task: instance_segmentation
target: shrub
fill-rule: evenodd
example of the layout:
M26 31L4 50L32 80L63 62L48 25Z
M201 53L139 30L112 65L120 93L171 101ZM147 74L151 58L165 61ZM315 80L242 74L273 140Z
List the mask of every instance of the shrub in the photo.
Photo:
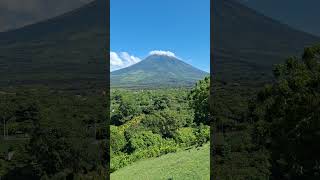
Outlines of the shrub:
M186 128L180 128L177 132L175 136L175 139L177 143L184 147L186 147L194 145L197 141L197 137L194 132L195 132L194 128L188 127L184 127Z
M170 153L175 152L179 149L173 139L163 139L161 138L159 142L156 134L150 134L150 131L143 131L145 132L141 132L141 134L136 136L137 137L143 134L143 137L145 137L149 136L149 138L148 143L152 139L156 140L157 143L153 143L153 145L151 146L147 146L139 144L141 146L130 154L122 153L112 156L111 161L111 167L110 171L113 172L121 168L141 159L156 157L158 157L162 155ZM136 138L139 139L137 142L141 143L142 138ZM151 138L150 137L154 137L155 138Z
M198 145L201 145L209 141L210 139L210 126L205 125L201 124L200 125L197 130L196 132L197 142Z
M160 144L154 145L155 146L150 146L144 149L139 149L134 152L131 156L133 161L146 158L159 157L159 156L174 152L176 152L178 149L177 145L174 140L170 139L162 139Z
M122 154L116 155L111 158L110 168L110 172L112 172L116 171L116 170L128 165L129 164L134 161L132 159L128 154L122 153Z
M111 152L116 154L122 150L125 146L127 143L123 132L119 131L117 127L111 125L110 128L110 144Z
M157 146L161 145L162 141L162 137L158 134L154 134L150 131L140 131L142 132L138 132L132 136L129 140L129 146L130 150L134 151L137 150L141 150L146 149L149 147L153 146Z

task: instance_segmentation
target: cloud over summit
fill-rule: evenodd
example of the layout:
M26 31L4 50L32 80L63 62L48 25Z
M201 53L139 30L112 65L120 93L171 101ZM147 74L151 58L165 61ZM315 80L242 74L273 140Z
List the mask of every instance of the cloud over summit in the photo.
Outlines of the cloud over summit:
M152 51L148 54L151 55L162 55L172 57L176 57L174 53L169 51L155 50L153 51Z

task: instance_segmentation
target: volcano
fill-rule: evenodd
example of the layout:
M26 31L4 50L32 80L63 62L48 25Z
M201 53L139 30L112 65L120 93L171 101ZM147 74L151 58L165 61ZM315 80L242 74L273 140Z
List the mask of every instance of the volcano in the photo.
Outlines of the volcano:
M111 72L111 86L114 87L169 87L167 86L173 87L192 86L197 81L203 78L209 74L190 65L177 58L172 56L162 55L151 55L146 58L138 63L128 67L115 71Z

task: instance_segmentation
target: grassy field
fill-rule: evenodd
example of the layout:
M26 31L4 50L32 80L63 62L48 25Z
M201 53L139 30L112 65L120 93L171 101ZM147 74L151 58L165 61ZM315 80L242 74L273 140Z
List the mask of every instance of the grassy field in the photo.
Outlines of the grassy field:
M206 180L210 179L210 156L209 144L207 144L202 147L192 149L166 155L162 156L158 158L154 158L140 161L129 166L123 168L111 174L111 180L134 180L138 179L143 180Z

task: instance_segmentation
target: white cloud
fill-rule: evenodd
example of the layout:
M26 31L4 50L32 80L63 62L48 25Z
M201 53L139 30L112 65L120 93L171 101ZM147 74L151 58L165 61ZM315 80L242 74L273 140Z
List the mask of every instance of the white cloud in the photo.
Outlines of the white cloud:
M122 52L118 53L110 51L110 70L113 71L121 69L132 65L137 63L141 61L141 59L132 55L126 52Z
M137 57L130 55L126 52L121 52L120 54L121 58L130 64L134 64L140 61L141 61L141 59Z
M118 55L118 54L114 52L110 52L110 65L115 66L119 66L123 65L123 61L122 60Z
M152 51L148 54L151 55L162 55L172 57L176 57L174 53L169 51L155 50L153 51Z

